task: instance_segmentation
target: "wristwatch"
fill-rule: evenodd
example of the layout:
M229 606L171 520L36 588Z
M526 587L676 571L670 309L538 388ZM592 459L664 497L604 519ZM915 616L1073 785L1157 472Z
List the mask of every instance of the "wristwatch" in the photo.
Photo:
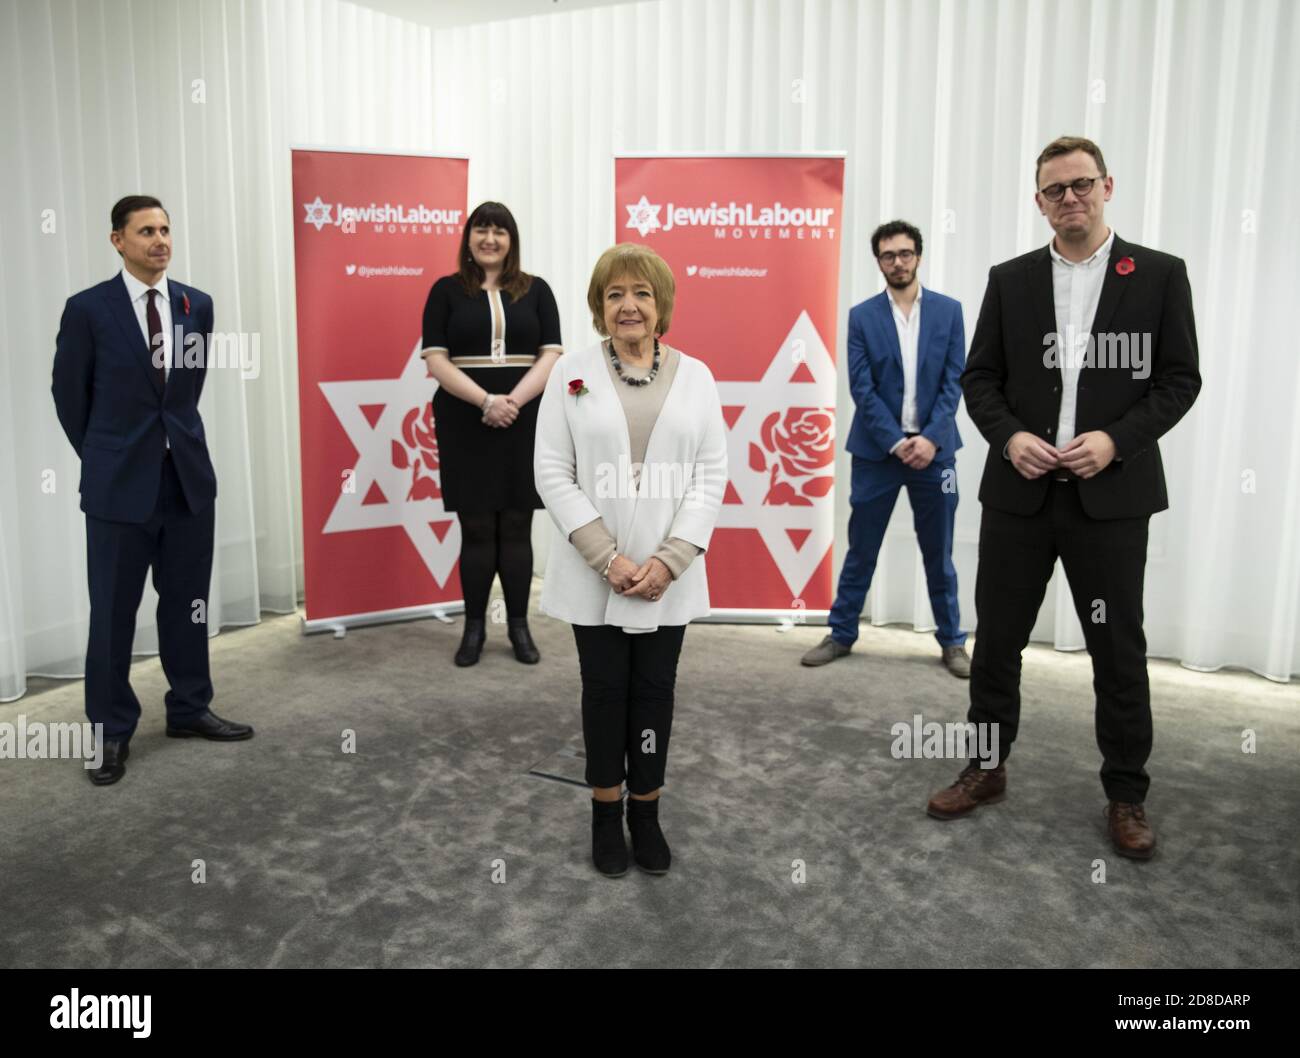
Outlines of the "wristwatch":
M495 399L496 394L488 393L484 401L481 406L482 417L481 422L486 423L486 417Z

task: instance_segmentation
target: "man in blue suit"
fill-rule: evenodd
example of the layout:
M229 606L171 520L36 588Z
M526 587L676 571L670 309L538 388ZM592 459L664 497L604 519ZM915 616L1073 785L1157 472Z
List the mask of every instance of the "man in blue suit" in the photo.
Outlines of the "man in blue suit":
M213 304L208 294L166 278L171 252L170 219L158 199L134 194L113 206L111 242L122 258L123 272L67 300L56 342L52 390L59 421L81 460L81 508L86 514L90 620L85 683L86 712L91 723L103 723L103 763L89 773L93 784L106 785L120 780L141 709L128 680L136 616L149 567L158 596L157 625L161 662L171 689L166 696L167 736L229 741L251 738L253 728L221 719L208 708L214 694L209 673L206 614L213 552L216 481L198 408L213 325Z
M902 220L881 225L872 235L872 250L887 285L885 291L856 305L849 315L848 350L850 385L856 409L846 447L852 455L849 542L829 623L832 632L802 658L804 666L822 665L848 654L858 635L858 626L880 547L900 489L907 487L944 663L953 676L969 679L970 667L960 623L956 574L951 555L957 497L955 455L962 442L955 423L965 351L962 311L959 301L920 287L918 274L922 253L922 232Z

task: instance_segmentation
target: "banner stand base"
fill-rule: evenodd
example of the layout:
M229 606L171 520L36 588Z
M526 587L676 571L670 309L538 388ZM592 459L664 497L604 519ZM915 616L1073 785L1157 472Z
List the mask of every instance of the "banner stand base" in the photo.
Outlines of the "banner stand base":
M446 624L452 623L451 615L464 613L464 601L411 607L400 609L309 620L305 617L301 619L301 634L308 635L330 632L338 639L344 638L348 629L404 621L432 618Z
M787 631L794 627L804 625L823 626L828 624L829 610L775 610L753 609L723 609L713 608L709 616L695 619L692 624L766 624L779 626L779 631Z

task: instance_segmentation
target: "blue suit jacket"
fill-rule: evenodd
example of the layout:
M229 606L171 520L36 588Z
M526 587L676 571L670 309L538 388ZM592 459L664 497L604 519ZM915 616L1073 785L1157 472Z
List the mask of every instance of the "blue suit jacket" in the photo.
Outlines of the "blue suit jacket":
M848 360L850 387L856 408L846 445L849 452L874 462L890 458L890 449L905 436L900 424L904 384L901 352L888 294L883 292L854 306L849 315ZM949 462L962 443L954 418L961 395L961 377L965 359L964 326L960 302L924 287L922 298L917 360L916 396L919 432L937 447L935 462Z
M58 419L81 460L81 509L91 516L110 521L141 523L153 516L159 491L166 442L170 442L174 465L191 511L198 514L215 500L217 484L198 407L208 361L209 339L213 329L213 303L207 294L168 278L173 328L182 327L181 343L175 343L165 389L159 386L148 346L135 314L121 274L67 299L56 341L52 390Z

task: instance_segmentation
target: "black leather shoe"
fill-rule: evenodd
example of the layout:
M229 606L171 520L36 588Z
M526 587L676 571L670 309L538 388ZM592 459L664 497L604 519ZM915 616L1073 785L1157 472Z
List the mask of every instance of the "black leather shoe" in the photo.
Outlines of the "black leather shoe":
M524 664L537 664L540 659L540 654L532 638L528 627L526 618L508 619L508 637L512 645L516 659Z
M671 864L671 852L658 823L659 797L652 800L639 800L629 796L627 810L628 826L632 839L633 857L638 867L650 874L658 875L667 874Z
M101 786L113 784L125 775L125 762L129 755L129 745L126 741L116 740L104 740L102 761L99 766L88 771L89 778L93 785Z
M251 726L222 719L209 710L194 720L182 725L172 723L169 719L165 734L169 737L178 738L197 737L217 741L230 741L245 740L253 737L254 732Z
M623 827L623 800L608 802L592 799L592 852L593 864L600 873L608 877L620 877L626 874L629 867L627 847Z
M466 619L464 627L462 641L454 659L456 665L462 667L472 666L479 660L486 637L485 620L481 619Z

